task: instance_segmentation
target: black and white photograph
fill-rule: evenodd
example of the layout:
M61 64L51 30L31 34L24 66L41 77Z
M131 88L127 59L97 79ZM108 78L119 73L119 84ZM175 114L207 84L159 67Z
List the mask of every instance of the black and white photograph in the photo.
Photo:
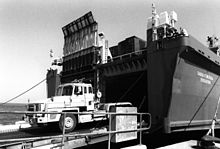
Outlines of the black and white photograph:
M1 71L0 80L0 149L93 149L97 148L108 149L220 149L220 44L219 40L220 34L220 0L186 0L182 1L172 0L0 0L0 67Z

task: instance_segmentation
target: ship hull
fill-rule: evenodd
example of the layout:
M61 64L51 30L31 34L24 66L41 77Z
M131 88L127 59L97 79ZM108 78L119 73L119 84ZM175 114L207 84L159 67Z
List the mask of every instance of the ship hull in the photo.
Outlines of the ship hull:
M214 116L220 93L220 85L219 74L220 66L208 59L196 51L197 48L207 50L209 50L194 38L190 36L185 38L185 36L174 39L166 39L162 41L153 42L146 50L149 52L145 55L147 58L147 69L140 71L108 77L108 76L103 77L105 81L105 102L118 102L125 101L130 102L137 107L139 112L149 112L152 117L152 126L151 131L159 130L168 133L176 131L186 131L191 130L206 129L210 128L212 120Z
M220 82L219 78L220 72L220 67L217 63L218 58L214 61L208 58L213 52L205 56L197 51L203 50L209 50L194 38L190 36L188 37L182 36L174 39L164 39L160 41L156 41L149 44L145 50L146 52L126 59L122 59L118 61L113 61L103 65L96 66L91 68L92 72L88 76L88 73L83 71L79 71L70 75L66 75L61 76L61 83L67 82L80 76L92 82L96 88L97 74L97 69L99 73L99 85L102 95L101 102L121 102L123 101L130 102L137 107L139 112L147 112L151 114L152 118L152 125L151 130L161 130L167 132L180 131L195 130L203 128L209 128L214 115L220 92Z
M162 42L162 47L158 48L158 42L153 44L147 56L148 64L147 77L148 75L148 112L152 114L153 129L162 128L165 132L180 131L193 130L205 128L210 128L211 122L214 116L219 96L220 85L219 76L219 66L196 51L199 48L203 48L203 50L208 50L208 49L191 36L189 37L181 37L177 39L166 40Z

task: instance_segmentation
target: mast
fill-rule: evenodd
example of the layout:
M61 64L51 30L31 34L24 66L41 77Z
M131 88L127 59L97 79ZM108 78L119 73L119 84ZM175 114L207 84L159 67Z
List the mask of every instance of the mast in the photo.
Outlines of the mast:
M152 7L152 31L153 29L152 37L152 41L158 40L157 39L157 30L156 25L158 22L157 23L158 19L157 21L158 17L156 10L155 4L153 2Z

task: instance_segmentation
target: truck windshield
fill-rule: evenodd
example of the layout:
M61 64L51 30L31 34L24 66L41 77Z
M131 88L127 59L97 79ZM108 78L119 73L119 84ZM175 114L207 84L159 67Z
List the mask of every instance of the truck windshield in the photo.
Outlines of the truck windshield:
M65 86L63 87L62 96L71 96L72 94L73 87L70 85L69 86Z

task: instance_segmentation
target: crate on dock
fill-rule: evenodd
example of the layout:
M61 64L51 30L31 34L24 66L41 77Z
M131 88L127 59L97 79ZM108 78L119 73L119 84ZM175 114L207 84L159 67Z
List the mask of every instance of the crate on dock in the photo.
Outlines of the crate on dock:
M121 131L136 130L137 128L137 115L111 115L111 131ZM130 140L137 139L137 131L133 131L135 132L128 132L118 133L112 134L111 141L112 142L116 143ZM135 107L113 107L111 111L111 112L120 113L137 113L137 108Z

